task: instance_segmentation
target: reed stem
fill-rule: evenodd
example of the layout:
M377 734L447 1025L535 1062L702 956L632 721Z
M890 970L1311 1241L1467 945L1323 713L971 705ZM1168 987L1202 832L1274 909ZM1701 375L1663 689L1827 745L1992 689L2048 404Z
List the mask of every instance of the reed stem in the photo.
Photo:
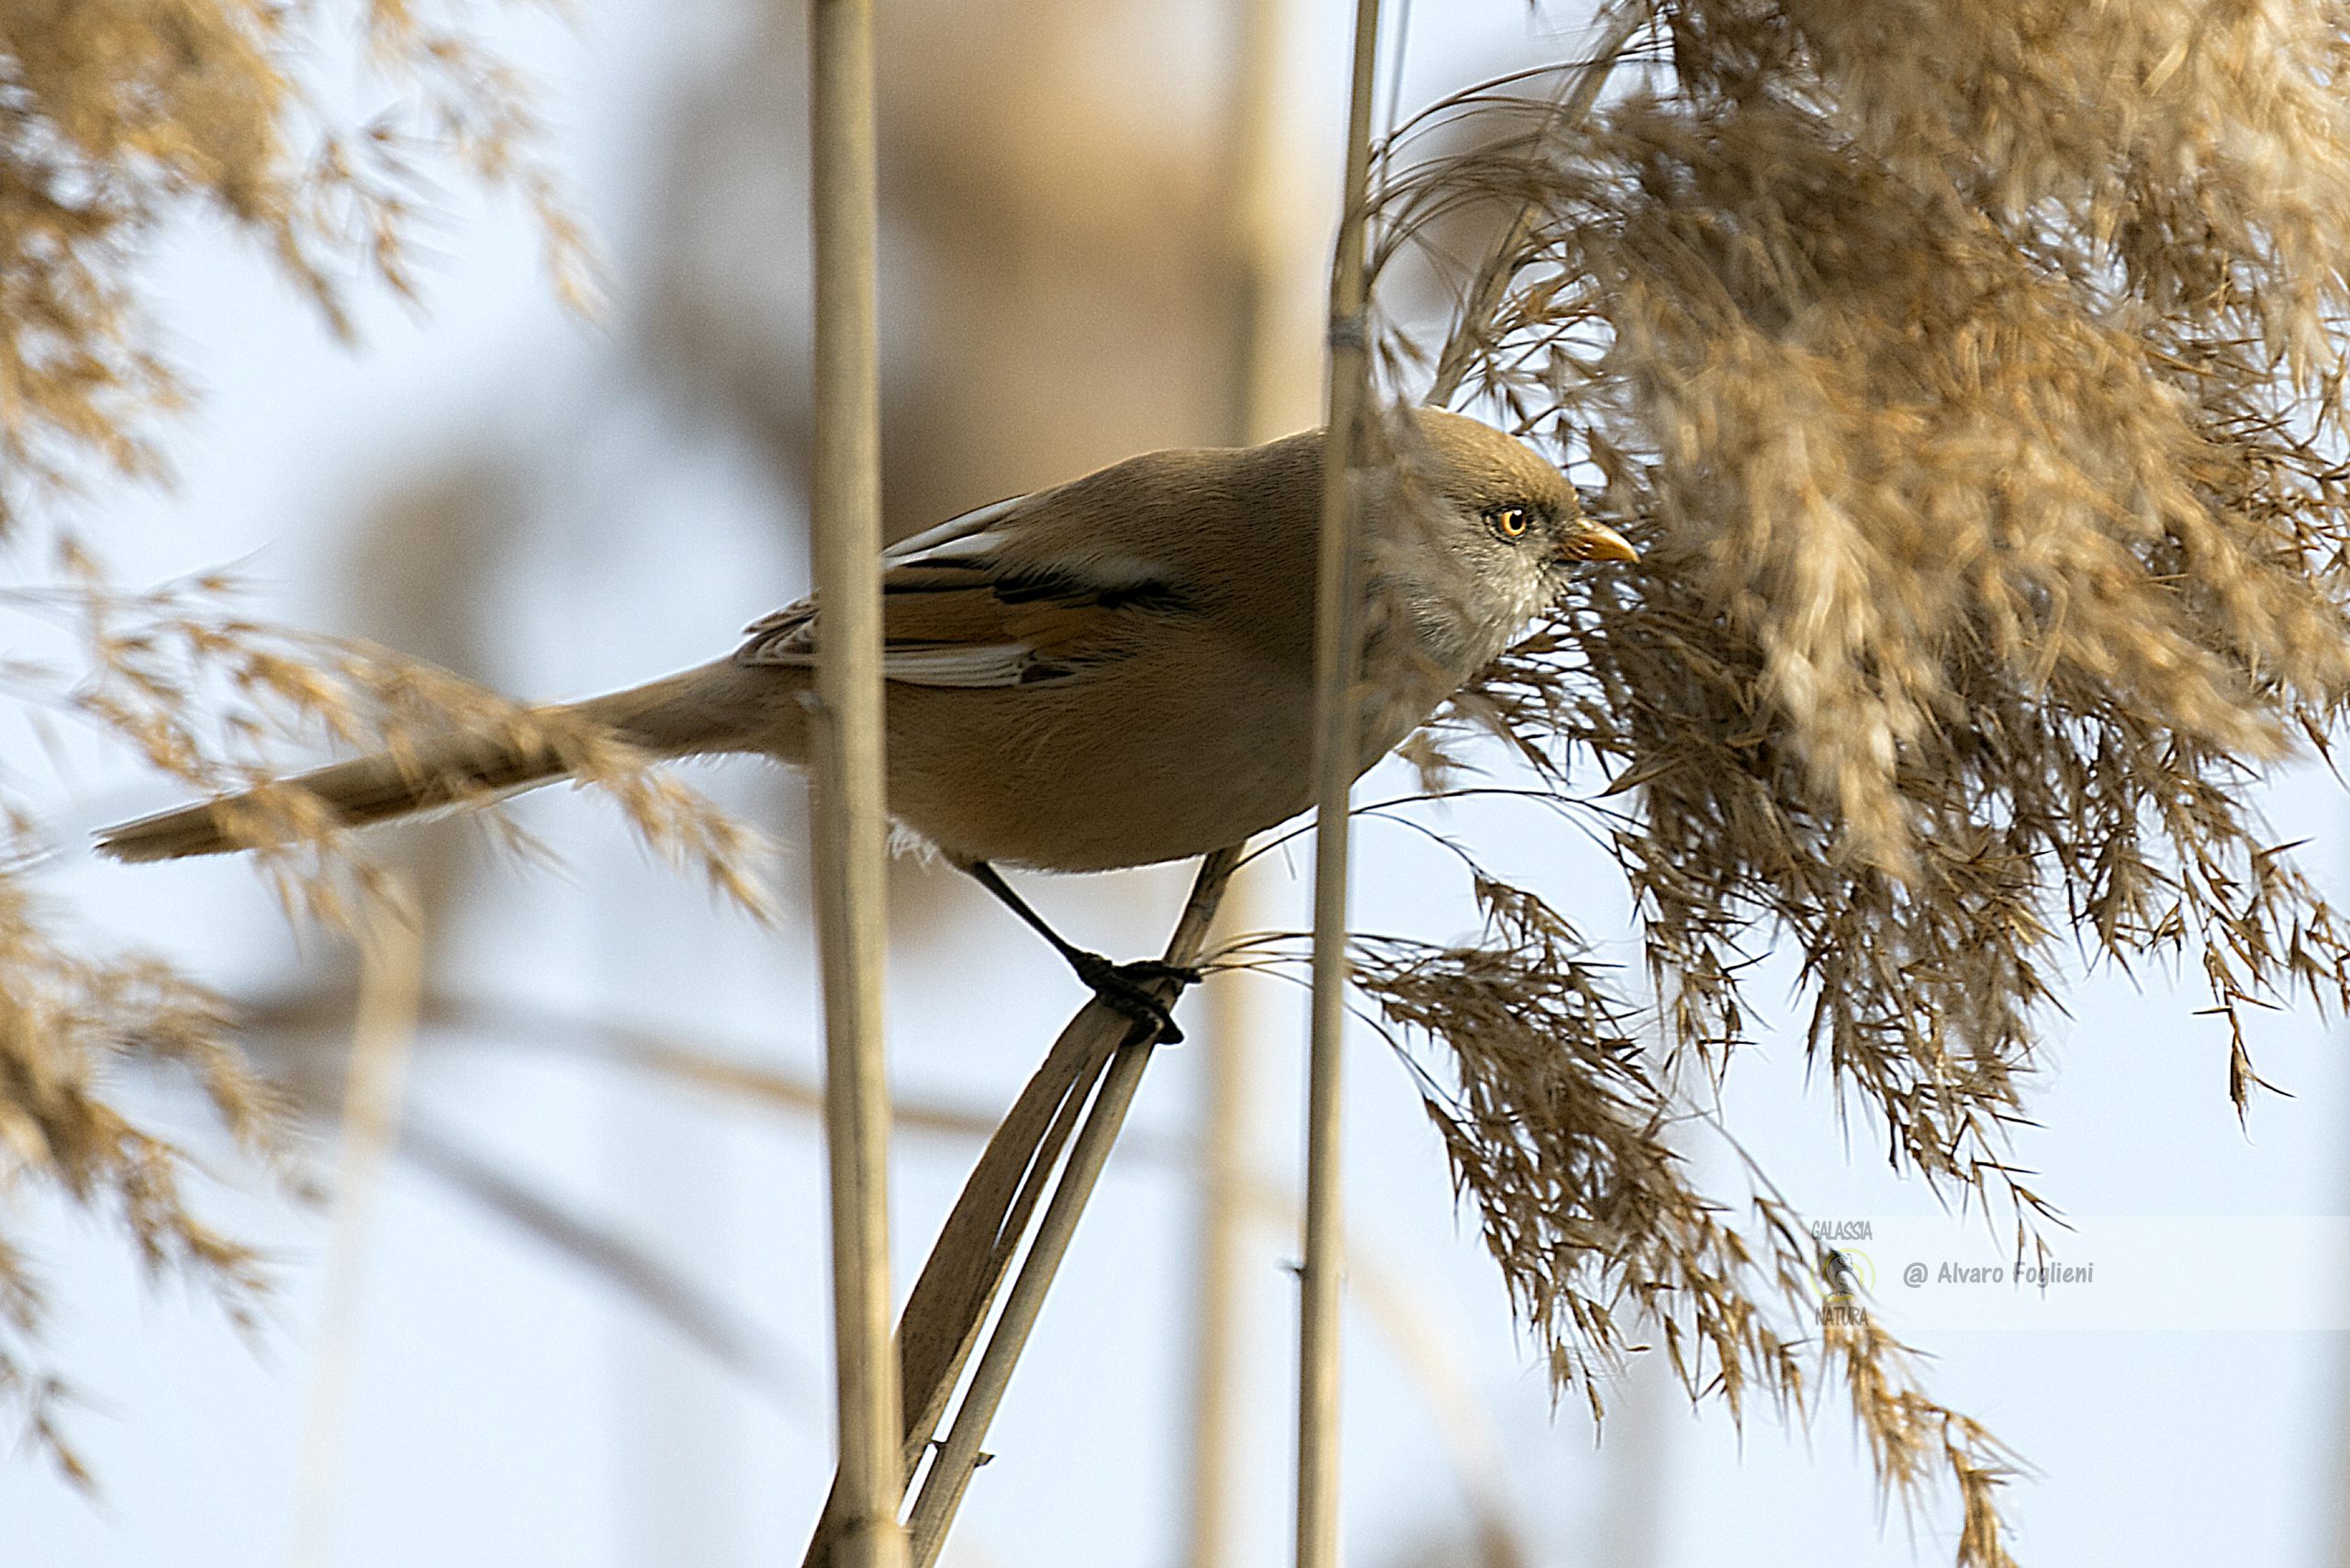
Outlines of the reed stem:
M1296 1556L1297 1568L1335 1568L1337 1558L1340 1289L1343 1258L1340 1125L1342 1043L1346 1015L1349 794L1357 768L1356 695L1363 616L1356 464L1360 427L1370 412L1366 264L1370 130L1377 55L1379 0L1357 0L1343 203L1330 295L1328 404L1317 587L1315 776L1316 810L1312 1023L1307 1106L1306 1193L1300 1330Z
M398 906L374 910L359 938L360 977L339 1127L334 1216L302 1430L291 1568L322 1568L331 1557L352 1378L361 1318L364 1265L377 1190L399 1138L404 1091L420 1018L425 947L422 933Z
M823 984L840 1503L832 1561L845 1568L902 1568L906 1546L899 1521L901 1410L897 1360L891 1352L888 1204L889 1097L883 1023L885 834L879 577L880 529L876 275L877 203L871 0L814 0L811 7L812 224L814 238L814 404L811 493L816 592L823 612L811 723L812 871Z
M1214 1012L1198 1047L1206 1084L1201 1114L1198 1259L1192 1283L1195 1319L1182 1562L1186 1568L1217 1568L1225 1559L1233 1507L1236 1417L1242 1404L1242 1252L1249 1226L1246 1193L1254 1064L1268 1034L1258 1005L1263 993L1249 977L1233 973L1213 981L1207 994ZM1225 445L1248 446L1276 435L1277 367L1289 358L1279 308L1281 286L1293 256L1300 254L1295 219L1276 196L1284 0L1232 0L1227 6L1229 88L1223 117L1222 188L1225 190L1218 257L1226 308L1218 438ZM1247 928L1249 901L1245 885L1225 902L1225 930Z

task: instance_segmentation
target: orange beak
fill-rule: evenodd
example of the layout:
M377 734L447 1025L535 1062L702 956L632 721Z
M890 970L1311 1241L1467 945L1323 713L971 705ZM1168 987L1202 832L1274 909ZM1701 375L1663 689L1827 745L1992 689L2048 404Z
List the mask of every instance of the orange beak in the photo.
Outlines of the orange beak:
M1634 563L1639 559L1639 554L1629 542L1613 530L1595 522L1585 521L1576 534L1562 546L1561 553L1565 559L1586 562Z

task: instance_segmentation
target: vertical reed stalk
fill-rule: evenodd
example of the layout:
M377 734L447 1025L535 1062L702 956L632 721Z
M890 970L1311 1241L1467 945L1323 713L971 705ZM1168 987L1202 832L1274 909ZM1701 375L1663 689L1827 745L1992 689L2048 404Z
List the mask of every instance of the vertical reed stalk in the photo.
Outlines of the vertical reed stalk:
M420 1011L424 946L422 936L405 910L375 911L360 938L361 973L341 1113L334 1216L306 1406L297 1488L295 1535L289 1560L294 1568L320 1568L330 1560L351 1373L359 1322L364 1260L375 1193L397 1138L404 1087Z
M1212 982L1207 995L1214 1011L1200 1047L1207 1083L1199 1135L1202 1161L1187 1507L1182 1561L1190 1568L1216 1568L1224 1562L1232 1510L1234 1419L1240 1400L1241 1253L1248 1229L1250 1071L1262 1033L1255 1004L1260 993L1251 977L1235 973ZM1227 308L1219 438L1225 445L1247 445L1269 438L1276 361L1279 287L1292 249L1289 219L1275 198L1283 0L1235 0L1226 7L1230 31L1220 184L1225 193L1218 261ZM1245 887L1225 902L1225 930L1246 928L1250 898Z
M1291 252L1291 221L1277 198L1275 174L1281 151L1276 117L1281 84L1281 38L1285 0L1229 0L1228 94L1223 115L1219 187L1225 193L1215 261L1225 300L1221 394L1215 416L1225 445L1248 445L1267 439L1273 367L1278 356L1276 297Z
M877 219L871 0L815 0L811 7L812 224L814 238L814 433L811 490L816 589L822 615L811 730L812 870L823 980L840 1498L832 1560L845 1568L901 1568L906 1546L899 1522L901 1417L897 1363L891 1349L887 1188L890 1117L883 1028L885 835L879 589L878 405L875 283Z
M1261 1038L1251 977L1237 973L1219 977L1208 989L1214 1011L1202 1043L1207 1086L1200 1120L1200 1215L1193 1285L1195 1328L1190 1418L1187 1505L1181 1561L1186 1568L1218 1568L1225 1562L1232 1507L1235 1416L1240 1403L1239 1359L1242 1348L1242 1254L1248 1228L1248 1194L1254 1059ZM1226 932L1247 923L1245 897L1228 904Z
M1358 0L1342 210L1330 289L1328 407L1317 588L1315 775L1317 816L1304 1233L1301 1308L1296 1553L1297 1568L1335 1568L1337 1560L1341 1225L1340 1065L1346 1009L1349 795L1357 761L1356 691L1362 616L1355 459L1360 426L1370 412L1365 233L1380 0Z

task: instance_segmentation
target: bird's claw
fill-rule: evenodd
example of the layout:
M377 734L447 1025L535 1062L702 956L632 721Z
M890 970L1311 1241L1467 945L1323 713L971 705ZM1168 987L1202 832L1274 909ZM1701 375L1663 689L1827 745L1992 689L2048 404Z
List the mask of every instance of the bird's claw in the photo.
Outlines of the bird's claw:
M1077 975L1108 1008L1135 1022L1154 1027L1161 1043L1178 1044L1185 1037L1171 1015L1170 1003L1163 1001L1150 989L1156 983L1171 981L1181 987L1199 983L1203 974L1197 969L1153 960L1114 963L1100 954L1080 953L1070 958Z

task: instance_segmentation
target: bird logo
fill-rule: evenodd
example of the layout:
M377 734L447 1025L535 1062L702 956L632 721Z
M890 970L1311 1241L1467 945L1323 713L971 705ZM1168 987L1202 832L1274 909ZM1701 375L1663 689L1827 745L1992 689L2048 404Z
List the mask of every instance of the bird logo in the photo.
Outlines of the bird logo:
M1823 1254L1818 1270L1829 1303L1848 1302L1874 1289L1874 1265L1865 1253L1848 1249L1828 1249Z

